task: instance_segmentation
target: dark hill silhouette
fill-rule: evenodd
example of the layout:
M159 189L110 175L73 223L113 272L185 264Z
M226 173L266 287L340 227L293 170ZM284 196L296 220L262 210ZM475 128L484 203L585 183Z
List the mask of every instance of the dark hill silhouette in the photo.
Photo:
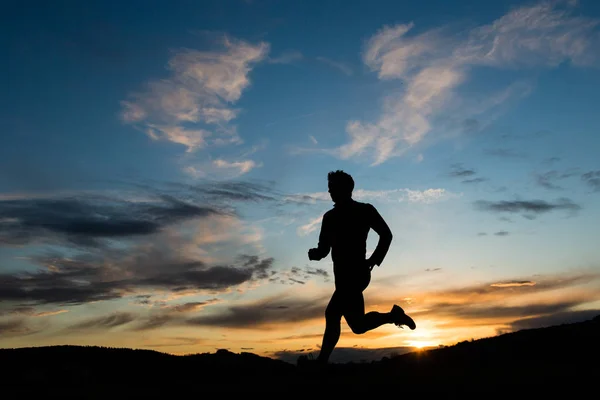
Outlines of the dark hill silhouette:
M293 364L249 353L236 354L225 350L209 353L184 356L175 356L155 351L99 347L61 346L8 349L0 349L2 398L28 398L33 393L46 397L115 398L161 395L172 399L178 393L195 396L210 393L226 395L233 393L262 393L273 392L294 396L301 394L318 397L322 388L353 393L366 391L398 394L412 392L420 394L435 392L448 396L480 393L482 397L521 396L526 392L553 398L568 390L570 394L592 390L596 397L600 370L600 316L588 321L520 331L489 338L463 342L447 347L411 353L368 363L331 364L326 370L299 369Z

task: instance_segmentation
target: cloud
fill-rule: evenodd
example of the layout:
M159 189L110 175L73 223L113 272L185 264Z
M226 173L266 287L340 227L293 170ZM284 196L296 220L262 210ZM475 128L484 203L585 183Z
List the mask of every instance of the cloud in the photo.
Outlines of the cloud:
M597 273L579 273L575 274L536 276L536 279L514 279L502 281L494 281L457 288L446 288L414 294L410 300L399 298L390 298L376 293L370 300L371 304L395 303L399 304L410 301L409 311L413 317L423 321L435 321L441 325L452 321L470 328L480 322L490 325L506 323L516 319L546 315L572 310L598 300L597 287L600 277ZM264 330L284 324L305 324L322 319L329 296L301 298L290 295L278 295L270 297L212 309L210 313L206 312L181 322L195 326ZM296 272L300 276L305 273L298 268ZM577 295L568 295L569 290Z
M531 85L513 85L498 93L484 96L491 100L484 102L462 98L456 90L467 81L472 70L477 67L512 68L555 67L566 61L575 66L589 66L597 63L598 57L594 49L600 38L596 30L599 20L573 15L574 2L555 1L543 2L533 5L527 5L516 8L489 24L473 28L464 34L453 32L450 27L436 28L413 34L415 27L413 23L385 26L368 40L363 55L364 62L382 80L400 80L403 84L398 91L384 99L382 113L375 122L349 121L346 128L349 139L347 143L327 151L340 158L370 157L373 165L381 164L390 158L400 156L433 134L443 135L445 130L439 123L447 118L464 120L483 117L483 113L497 108L512 98L529 94Z
M187 323L195 326L224 327L238 329L269 329L272 325L300 323L312 319L322 318L325 307L325 299L306 299L275 296L239 305L233 305L228 307L221 312L209 315L203 315L193 318L188 319Z
M486 178L478 177L476 178L463 180L461 183L470 184L480 183L485 181L487 180Z
M82 246L97 246L110 240L121 240L154 234L186 221L219 217L227 218L235 213L235 204L242 202L280 202L282 196L273 189L271 184L257 181L244 181L234 180L223 182L213 181L205 179L191 185L175 183L156 184L152 185L138 184L129 185L116 192L79 192L12 196L8 195L0 199L0 244L23 244L36 242L64 244Z
M213 160L186 166L183 170L186 173L196 179L200 179L210 177L213 179L225 180L237 178L248 173L256 168L262 167L262 163L250 159L242 160L230 161L220 158L218 158Z
M547 189L556 190L562 190L563 188L554 183L560 177L557 171L549 171L542 174L536 174L535 179L537 184Z
M399 189L395 189L374 191L359 189L353 191L353 198L359 201L405 202L412 203L420 203L429 204L447 200L453 198L460 197L460 194L450 192L442 188L433 188L422 190L415 190L403 188ZM286 197L287 201L291 202L306 203L314 203L318 201L331 201L330 196L328 192L314 192L316 193L296 194Z
M249 74L255 65L266 58L269 51L269 44L262 42L255 44L224 36L216 43L221 47L211 50L203 51L184 49L176 51L168 63L169 77L148 82L142 91L131 94L129 99L122 102L123 109L121 115L124 122L133 124L154 140L165 140L185 146L188 152L210 145L240 143L241 141L231 121L237 117L238 111L232 105L239 100L243 92L250 84Z
M537 215L558 210L565 210L575 212L581 209L579 205L566 198L562 198L553 203L542 200L524 200L502 201L489 201L479 200L474 203L475 207L480 210L498 213L523 213L525 217L532 219Z
M325 57L316 57L316 60L321 62L335 69L348 76L349 76L353 75L353 71L352 68L345 64Z
M435 314L436 317L449 316L454 318L469 319L494 319L521 318L531 316L552 314L566 311L580 304L580 301L564 301L566 302L538 303L509 306L510 305L490 304L486 305L481 303L476 306L471 306L464 304L438 304L436 311L430 310L431 314ZM429 312L415 312L414 315L422 317L426 315L430 315Z
M511 330L515 331L519 330L540 328L565 324L581 322L590 320L599 315L600 315L600 310L594 309L589 310L564 311L548 315L521 319L514 321L509 324Z
M448 321L455 325L474 326L480 322L489 325L510 323L516 319L536 317L571 311L592 304L598 300L598 284L600 277L597 273L575 273L570 274L539 276L534 279L515 279L498 282L488 282L454 289L450 288L415 295L411 313L413 318L434 321L443 324Z
M187 219L200 218L222 213L216 208L187 203L166 195L160 195L146 201L132 201L125 199L100 195L83 194L78 196L37 198L24 198L12 200L0 200L0 220L8 221L0 226L0 243L25 243L37 241L55 241L62 239L84 245L97 245L96 239L107 239L152 234L165 227Z
M535 286L536 282L528 280L526 281L510 281L493 283L489 286L494 287L502 288L511 287L534 286Z
M176 293L189 291L195 293L223 291L249 281L264 279L274 263L272 258L259 258L253 255L240 255L234 264L207 265L203 260L189 258L184 254L178 254L178 248L155 244L124 250L106 250L99 254L88 253L74 258L62 256L36 258L35 263L47 267L33 272L0 275L0 300L33 304L79 304L95 301L115 299L151 290L172 292Z
M323 215L320 216L315 218L309 221L308 223L297 228L297 234L300 236L305 236L318 229L319 228L322 221Z
M206 301L194 302L189 302L180 304L172 305L166 305L162 307L174 312L181 313L185 313L197 311L205 307L219 302L219 300L215 298Z
M471 169L467 169L465 168L460 164L454 164L451 169L450 173L448 174L452 177L468 177L476 174L475 170Z
M235 171L234 175L237 177L246 173L260 165L255 162L256 161L250 160L230 162L222 159L217 159L212 163L218 168L227 169Z
M450 288L420 293L409 299L374 297L370 301L375 304L408 302L413 317L441 327L454 326L472 327L481 324L500 327L519 319L545 316L572 311L598 300L597 287L600 276L596 273L581 274L537 276L535 280L529 279L516 279L486 282L456 289ZM323 296L303 298L286 294L232 304L220 303L214 298L203 302L191 302L161 307L156 313L148 315L137 315L133 323L127 315L120 318L106 316L87 320L80 323L93 329L111 329L111 324L121 326L120 322L129 329L136 331L155 329L169 325L177 326L213 327L264 331L285 325L305 325L309 322L321 320L329 297ZM302 284L302 280L317 276L326 277L326 270L293 268L288 277L291 285L295 276ZM289 340L314 337L305 335L283 338ZM198 314L193 313L209 304L215 304L209 309L204 309Z
M119 327L128 324L133 321L137 318L133 314L124 312L116 312L111 315L88 319L82 322L72 325L67 329L72 330L88 330L101 329L101 330Z
M487 180L486 178L480 177L474 177L476 174L476 170L469 168L465 168L460 164L453 164L449 173L449 177L465 178L469 179L463 179L460 183L471 184L479 183Z
M590 171L585 173L581 176L583 181L595 192L596 192L600 191L600 170L595 170L597 171Z
M535 174L535 180L537 184L547 189L554 190L563 190L562 186L559 186L557 182L569 178L580 175L579 168L571 168L565 171L559 171L553 170L549 171L539 174Z
M74 304L136 296L138 301L150 302L148 298L139 298L145 293L177 293L223 292L244 283L256 282L270 277L274 258L256 254L264 254L261 244L262 236L260 231L246 227L236 214L236 205L241 202L276 201L276 195L269 186L258 183L233 181L229 182L205 182L194 185L168 183L163 186L146 187L137 184L138 191L128 192L124 189L120 198L104 193L68 197L16 198L0 201L0 214L11 222L2 226L2 243L36 244L41 243L54 244L51 250L43 250L27 254L28 269L20 272L0 274L0 301L17 303L26 308L40 304Z
M484 150L484 154L488 156L492 156L502 158L525 158L525 155L514 150L515 149L503 148L495 148L491 149L486 149Z
M272 64L289 64L303 59L302 53L298 51L293 50L291 51L287 51L282 53L276 57L269 57L267 61Z
M207 306L219 303L219 299L213 298L205 301L199 301L176 304L166 304L163 302L156 302L159 308L152 308L148 314L124 312L119 312L104 316L96 317L74 324L67 328L69 330L105 330L126 325L125 329L133 331L143 331L152 330L168 326L177 326L185 323L186 318Z
M0 320L0 337L20 336L25 335L31 334L36 332L29 327L23 319L10 319L8 320Z
M330 278L330 274L325 270L321 268L306 267L302 268L297 267L293 267L288 271L282 271L278 273L269 279L268 281L283 284L304 284L308 281L318 277L322 278L326 282L328 282Z
M38 311L33 307L18 307L6 312L2 312L0 309L0 316L5 315L20 315L34 317L43 317L52 316L64 313L69 312L69 310L63 309L44 311Z
M513 279L499 282L495 281L468 286L456 289L451 289L445 290L439 294L439 297L444 298L450 297L456 300L466 300L477 297L481 300L488 300L497 299L504 296L508 291L512 294L518 294L539 293L573 287L600 280L600 274L595 273L580 273L537 276L535 280L531 279Z

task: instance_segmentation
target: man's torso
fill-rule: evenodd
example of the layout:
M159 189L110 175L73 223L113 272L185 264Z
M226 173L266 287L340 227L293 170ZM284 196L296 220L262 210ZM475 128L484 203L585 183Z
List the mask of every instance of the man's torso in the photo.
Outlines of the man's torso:
M365 266L366 250L367 239L371 224L372 215L371 210L372 206L368 204L359 202L353 200L347 204L337 205L326 213L328 228L327 232L331 245L332 259L334 266L334 274L336 278L336 282L350 280L360 277L364 279L365 269L368 270Z

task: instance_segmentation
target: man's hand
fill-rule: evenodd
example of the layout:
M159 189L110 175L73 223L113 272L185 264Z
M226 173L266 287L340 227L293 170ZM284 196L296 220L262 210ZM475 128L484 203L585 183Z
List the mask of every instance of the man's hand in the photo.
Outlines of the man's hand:
M365 264L369 270L370 271L374 268L376 264L372 260L368 259L366 261L365 259Z
M317 261L321 259L319 256L319 252L318 248L311 248L308 252L308 257L310 261L315 260Z

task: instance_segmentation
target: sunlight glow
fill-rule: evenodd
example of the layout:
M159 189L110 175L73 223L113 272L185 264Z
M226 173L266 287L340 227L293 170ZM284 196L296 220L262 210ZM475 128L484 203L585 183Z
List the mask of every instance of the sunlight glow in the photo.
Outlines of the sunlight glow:
M432 341L418 340L409 340L408 342L407 340L407 345L413 347L420 349L422 349L426 347L436 347L439 345L438 344Z

